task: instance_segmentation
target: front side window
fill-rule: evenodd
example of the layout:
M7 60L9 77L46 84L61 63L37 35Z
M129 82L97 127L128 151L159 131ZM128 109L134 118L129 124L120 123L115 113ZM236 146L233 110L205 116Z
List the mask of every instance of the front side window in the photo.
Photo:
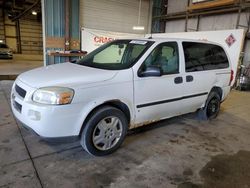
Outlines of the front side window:
M212 44L201 43L193 42L183 42L183 47L184 51L185 61L186 72L202 71L209 70L219 69L228 68L229 66L229 62L226 54L222 47Z
M145 52L145 51L154 43L150 41L138 40L117 40L106 44L98 48L86 56L78 62L78 64L91 67L103 69L118 70L125 69L131 67Z
M174 74L179 72L179 63L178 44L175 42L167 42L159 45L155 48L145 60L140 69L140 71L145 71L147 67L154 66L155 66L159 67L162 71L163 74Z

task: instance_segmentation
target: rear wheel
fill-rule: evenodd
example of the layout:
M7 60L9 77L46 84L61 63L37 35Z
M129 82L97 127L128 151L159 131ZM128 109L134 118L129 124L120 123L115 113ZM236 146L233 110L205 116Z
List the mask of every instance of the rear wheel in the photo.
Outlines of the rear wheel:
M214 91L212 91L209 95L206 102L205 107L199 110L198 114L200 119L205 120L210 120L216 118L220 110L220 97L218 93Z
M122 111L116 108L110 106L106 106L99 109L92 114L83 130L80 143L85 150L89 153L95 156L100 156L107 155L117 150L122 143L125 137L127 131L128 123L126 117Z

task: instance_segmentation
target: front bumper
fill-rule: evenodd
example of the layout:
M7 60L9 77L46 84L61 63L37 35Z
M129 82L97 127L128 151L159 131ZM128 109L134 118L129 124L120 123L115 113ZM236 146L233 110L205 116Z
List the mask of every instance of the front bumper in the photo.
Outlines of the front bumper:
M13 54L4 53L0 53L0 59L12 59L13 58Z
M81 111L83 106L80 104L56 105L45 105L36 103L32 101L32 95L36 89L28 86L19 80L17 80L13 86L11 94L11 105L14 116L23 124L34 131L42 137L51 138L62 137L77 136L79 135L79 131L82 125L82 118ZM24 93L16 90L16 84L25 91L26 91L26 95L24 97Z

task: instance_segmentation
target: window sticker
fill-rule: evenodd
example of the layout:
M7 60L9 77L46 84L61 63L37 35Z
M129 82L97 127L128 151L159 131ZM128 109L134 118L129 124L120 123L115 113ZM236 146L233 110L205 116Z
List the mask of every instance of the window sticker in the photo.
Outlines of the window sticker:
M148 42L147 41L133 40L129 42L131 43L129 44L137 44L144 45Z

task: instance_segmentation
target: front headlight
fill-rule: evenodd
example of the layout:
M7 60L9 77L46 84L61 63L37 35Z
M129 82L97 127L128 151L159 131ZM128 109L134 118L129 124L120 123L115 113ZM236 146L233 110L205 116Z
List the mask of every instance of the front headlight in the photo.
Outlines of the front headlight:
M32 97L33 101L39 103L45 104L49 104L58 105L67 104L71 103L72 99L73 99L74 91L73 89L62 87L44 87L35 91Z

